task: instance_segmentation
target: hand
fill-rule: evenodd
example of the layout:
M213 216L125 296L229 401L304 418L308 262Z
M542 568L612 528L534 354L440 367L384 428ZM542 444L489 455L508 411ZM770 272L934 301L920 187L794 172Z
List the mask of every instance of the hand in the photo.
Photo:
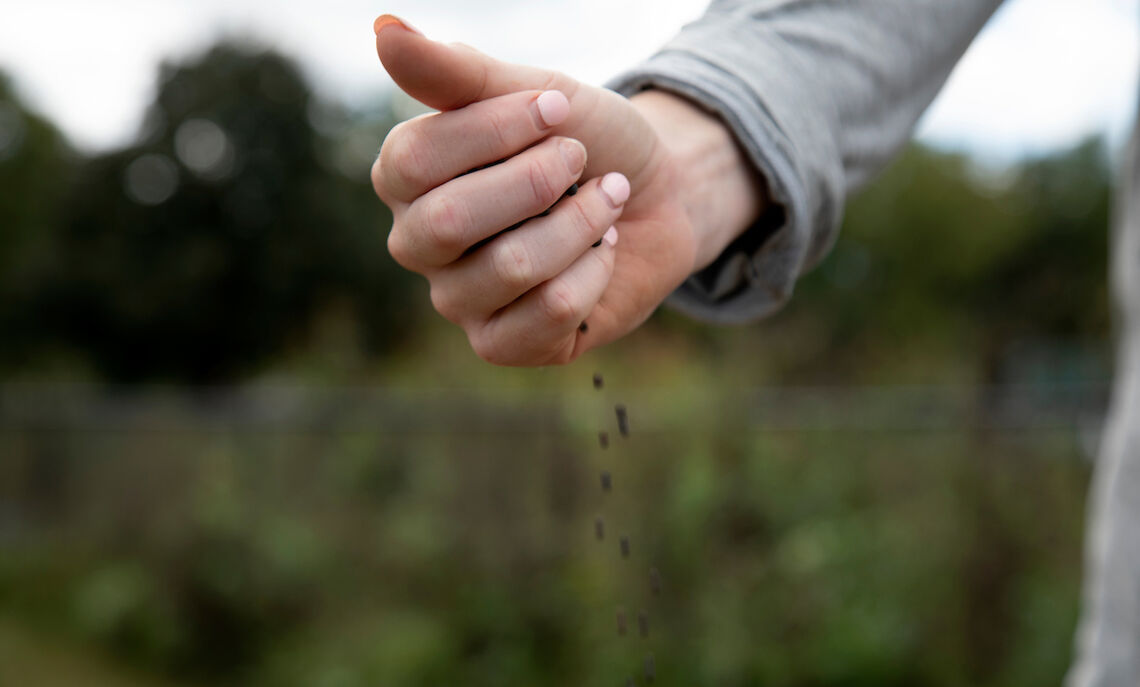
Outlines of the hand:
M377 49L381 61L398 85L416 100L441 111L405 122L390 131L371 174L376 192L394 213L388 248L400 265L428 277L434 308L464 329L476 354L492 363L511 365L563 364L636 328L695 269L708 262L758 213L761 195L757 181L719 121L666 93L648 93L630 100L550 71L499 62L465 46L434 43L390 16L377 19ZM747 193L736 194L725 170L746 177ZM553 207L551 213L508 232L501 231ZM573 198L558 199L575 180L582 188ZM662 134L680 139L667 145ZM501 160L501 164L466 173Z

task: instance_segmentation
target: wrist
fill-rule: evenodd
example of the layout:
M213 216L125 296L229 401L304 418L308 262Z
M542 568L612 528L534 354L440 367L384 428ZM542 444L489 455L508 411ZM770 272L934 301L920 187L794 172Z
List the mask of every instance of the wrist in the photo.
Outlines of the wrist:
M706 267L735 239L754 223L766 206L766 192L763 180L722 120L687 99L664 91L648 90L632 96L629 100L655 131L676 175L678 199L688 215L696 244L695 271Z

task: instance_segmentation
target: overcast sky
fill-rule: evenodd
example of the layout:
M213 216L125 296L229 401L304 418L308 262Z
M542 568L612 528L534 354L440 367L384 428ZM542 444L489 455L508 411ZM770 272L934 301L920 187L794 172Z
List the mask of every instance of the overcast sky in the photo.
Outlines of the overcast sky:
M375 16L386 11L401 15L433 38L463 41L501 58L556 68L595 84L645 56L703 10L706 0L385 0L381 3L353 0L0 0L0 67L14 76L21 94L37 109L52 117L81 147L98 150L128 142L153 91L155 68L161 59L191 54L224 34L253 37L299 59L321 92L352 104L367 103L392 86L376 61L371 25ZM1000 159L1066 145L1091 132L1108 132L1118 144L1135 112L1140 54L1140 0L1010 0L981 35L919 128L923 139Z

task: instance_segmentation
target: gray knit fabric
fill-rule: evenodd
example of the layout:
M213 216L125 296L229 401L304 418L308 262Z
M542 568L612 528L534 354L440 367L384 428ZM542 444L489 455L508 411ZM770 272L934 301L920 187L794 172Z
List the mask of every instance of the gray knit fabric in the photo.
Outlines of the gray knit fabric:
M1089 503L1089 525L1087 533L1084 595L1082 616L1077 635L1077 657L1068 681L1069 687L1102 687L1140 684L1140 126L1138 122L1126 158L1126 168L1119 184L1112 238L1111 275L1118 335L1116 375L1112 400Z
M745 322L771 314L790 297L796 279L824 256L835 239L847 194L862 185L898 151L972 39L1000 4L1000 0L714 0L703 17L691 24L648 61L607 84L627 96L649 87L671 91L697 102L724 120L767 182L774 207L707 268L690 278L669 300L672 307L712 322ZM1090 505L1085 600L1069 687L1140 686L1140 178L1135 170L1140 147L1135 135L1128 158L1133 168L1121 186L1113 243L1112 277L1121 333L1116 384Z

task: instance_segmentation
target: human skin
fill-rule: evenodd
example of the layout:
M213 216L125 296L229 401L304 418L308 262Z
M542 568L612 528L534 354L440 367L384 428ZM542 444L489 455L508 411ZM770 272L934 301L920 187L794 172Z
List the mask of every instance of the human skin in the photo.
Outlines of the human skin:
M387 247L397 263L428 278L435 310L465 331L474 353L494 364L533 366L566 363L637 328L691 273L705 266L758 217L764 206L764 186L722 122L684 99L662 91L647 91L628 99L552 71L500 62L464 45L434 42L387 14L376 21L377 53L399 88L437 112L400 123L387 135L372 171L373 188L394 214ZM553 204L552 212L505 233L501 230L539 214ZM558 200L574 181L582 187L576 195ZM502 159L502 164L467 173Z

